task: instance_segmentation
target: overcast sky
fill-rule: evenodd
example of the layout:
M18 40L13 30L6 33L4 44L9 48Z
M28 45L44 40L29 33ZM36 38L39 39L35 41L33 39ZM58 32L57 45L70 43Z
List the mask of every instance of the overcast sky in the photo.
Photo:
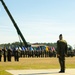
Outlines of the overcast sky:
M4 0L4 1L6 4L11 13L15 20L17 24L24 36L27 42L33 43L38 42L53 42L51 43L57 42L57 41L59 38L59 34L63 34L63 38L67 41L67 43L73 46L75 45L75 0ZM0 44L3 43L9 43L9 42L11 43L16 41L20 41L19 40L16 30L13 25L7 14L4 9L0 1Z

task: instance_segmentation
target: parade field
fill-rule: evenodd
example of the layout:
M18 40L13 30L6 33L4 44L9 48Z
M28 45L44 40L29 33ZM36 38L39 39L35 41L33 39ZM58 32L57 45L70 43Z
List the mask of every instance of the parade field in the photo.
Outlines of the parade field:
M58 60L55 56L55 59L54 57L50 58L31 58L33 57L29 58L20 58L19 62L15 62L13 57L12 56L12 61L10 62L6 61L8 62L4 62L3 59L0 63L0 75L13 75L9 73L4 70L25 70L28 69L26 70L33 69L59 69L59 67L60 69ZM66 66L67 70L69 68L75 68L75 57L67 57L66 60Z

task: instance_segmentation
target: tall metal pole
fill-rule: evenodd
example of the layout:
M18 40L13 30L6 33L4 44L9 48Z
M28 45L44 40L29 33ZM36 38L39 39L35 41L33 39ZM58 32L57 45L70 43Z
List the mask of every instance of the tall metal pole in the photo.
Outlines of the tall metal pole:
M0 0L3 6L7 13L13 24L16 29L18 34L21 38L25 46L28 47L28 45L26 41L19 28L17 25L17 24L13 18L11 14L3 0Z

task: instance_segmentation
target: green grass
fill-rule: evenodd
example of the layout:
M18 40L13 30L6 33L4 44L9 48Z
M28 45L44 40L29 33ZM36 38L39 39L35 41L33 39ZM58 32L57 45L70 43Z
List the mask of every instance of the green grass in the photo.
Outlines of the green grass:
M0 75L13 75L9 73L4 70L1 70L0 73Z
M13 57L11 62L3 62L3 59L1 63L0 61L0 75L12 75L4 70L15 70L28 69L53 69L60 68L58 60L58 58L20 58L20 61L19 62L15 62ZM68 58L66 58L66 68L75 68L75 57L71 57L73 58L70 57Z

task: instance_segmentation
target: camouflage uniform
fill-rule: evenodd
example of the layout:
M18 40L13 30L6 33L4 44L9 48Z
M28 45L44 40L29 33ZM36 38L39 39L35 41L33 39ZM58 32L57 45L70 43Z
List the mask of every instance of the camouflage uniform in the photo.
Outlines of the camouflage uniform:
M17 51L16 49L14 53L15 61L19 61L20 53L21 53L19 49L17 49Z
M8 61L11 61L12 54L12 50L10 49L8 49L7 52L7 57Z
M57 56L59 59L60 66L61 68L60 72L65 72L65 56L67 53L67 42L66 41L61 39L62 40L58 40L57 43Z
M7 50L5 48L1 50L3 51L4 62L6 62L7 54Z

